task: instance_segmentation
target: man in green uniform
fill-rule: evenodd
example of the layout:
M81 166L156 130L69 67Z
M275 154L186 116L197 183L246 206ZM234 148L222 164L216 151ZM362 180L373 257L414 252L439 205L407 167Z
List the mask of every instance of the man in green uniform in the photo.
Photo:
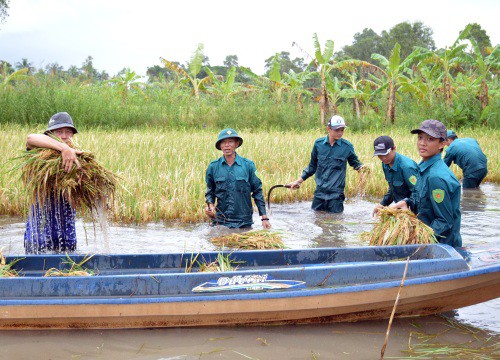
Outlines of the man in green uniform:
M382 168L387 182L390 187L380 203L375 206L374 215L379 209L392 203L411 197L419 176L418 166L415 161L397 152L392 138L388 136L381 136L374 140L374 156L378 156L382 163Z
M488 172L487 165L487 159L476 140L472 138L459 138L453 130L447 130L447 143L448 147L444 159L445 164L449 166L454 162L463 170L463 178L462 185L464 189L469 188L478 188L483 179L485 178Z
M310 177L315 174L316 188L312 205L312 210L325 211L332 213L340 213L344 211L343 202L345 198L344 193L347 163L356 170L358 171L364 166L358 158L351 143L342 138L346 125L344 119L340 116L334 115L328 123L327 127L328 135L315 141L311 154L310 162L308 166L297 180L287 185L294 189L298 189L301 183Z
M242 144L243 140L234 129L227 128L220 132L215 147L223 152L223 156L209 164L206 173L206 199L207 207L205 211L208 216L212 218L214 225L222 225L232 228L248 228L252 226L253 222L252 218L253 210L251 199L253 197L261 218L263 227L267 229L272 227L266 214L265 203L262 191L262 183L256 174L256 167L252 161L238 155L235 150Z
M410 132L418 134L417 147L422 160L419 165L420 175L412 197L403 200L391 206L392 207L405 209L409 207L414 212L418 211L418 218L433 229L438 242L461 248L462 242L460 231L461 216L460 207L461 187L453 172L448 168L442 159L441 154L446 143L447 132L445 125L436 120L424 120L419 127Z

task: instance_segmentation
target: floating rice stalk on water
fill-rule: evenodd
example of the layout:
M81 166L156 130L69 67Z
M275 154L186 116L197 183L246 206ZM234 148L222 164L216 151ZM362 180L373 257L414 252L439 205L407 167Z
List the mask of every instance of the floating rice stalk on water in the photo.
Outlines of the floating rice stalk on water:
M418 219L416 215L409 210L394 209L387 207L383 207L377 213L377 217L378 221L371 232L365 232L360 235L362 239L369 242L369 244L378 246L383 245L429 244L437 243L433 229L428 226Z
M261 250L264 249L280 249L284 248L284 243L279 234L275 232L271 232L267 230L258 230L254 231L250 231L242 233L234 233L210 239L213 244L219 247L225 247L239 249Z
M408 350L401 351L409 355L403 359L446 359L489 360L498 359L500 355L500 349L496 340L487 333L471 326L462 324L452 319L446 319L448 322L449 329L437 334L427 334L419 332L411 332L408 343ZM438 337L449 333L452 328L464 335L471 336L470 340L462 343L454 344L439 343ZM418 339L418 343L412 342L412 339Z
M3 255L3 249L4 248L0 249L0 277L18 277L19 273L14 269L12 269L13 265L14 265L21 260L25 259L23 258L16 259L7 264L6 259Z
M51 268L47 270L44 276L46 277L61 276L91 276L95 275L95 271L83 267L83 263L84 264L91 259L95 255L89 255L91 256L86 255L78 264L66 253L67 260L62 262L62 264L70 265L69 269L61 269Z

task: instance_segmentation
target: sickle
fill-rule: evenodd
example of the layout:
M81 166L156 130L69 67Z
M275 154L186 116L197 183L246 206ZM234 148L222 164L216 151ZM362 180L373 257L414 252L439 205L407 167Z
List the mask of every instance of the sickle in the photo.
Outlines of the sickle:
M276 188L283 187L287 188L291 188L291 186L287 185L275 185L273 186L269 189L267 199L268 205L268 209L270 209L270 198L272 190Z

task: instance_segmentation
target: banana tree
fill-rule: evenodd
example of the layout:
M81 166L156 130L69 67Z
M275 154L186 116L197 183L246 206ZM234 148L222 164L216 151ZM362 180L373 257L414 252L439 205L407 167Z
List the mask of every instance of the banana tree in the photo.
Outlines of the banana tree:
M10 83L17 81L26 79L27 78L27 74L29 70L28 68L23 68L18 70L11 73L9 73L9 67L8 65L5 61L0 68L0 89L4 89L8 87Z
M468 38L473 48L474 53L473 62L473 66L476 71L477 76L481 83L478 96L481 103L482 111L489 105L489 92L487 80L492 77L492 71L497 75L500 68L500 49L498 45L493 48L488 56L484 57L478 44L474 37L470 36Z
M419 101L420 101L426 106L430 107L434 106L437 96L440 92L442 81L442 76L437 75L439 68L427 66L419 62L418 66L414 64L411 69L407 73L408 77L402 81L401 90L410 94Z
M342 86L341 81L336 77L329 76L325 79L325 83L328 96L328 100L331 107L334 113L338 113L338 104L341 98ZM322 93L318 93L315 100L319 102ZM312 90L318 90L317 88Z
M466 39L469 34L471 26L469 25L460 33L453 45L449 48L445 48L443 51L428 53L429 55L425 61L434 64L434 66L441 70L442 74L441 79L441 88L447 109L451 108L453 104L453 94L454 90L452 81L453 79L453 71L460 69L462 64L469 62L469 57L465 52L467 45L466 43L460 44L460 42ZM418 48L422 51L428 52L428 49Z
M409 79L403 74L409 69L411 64L420 60L427 56L427 53L422 53L422 50L419 48L415 50L405 59L401 62L400 51L401 47L397 42L392 51L389 59L380 54L372 54L372 59L379 61L382 67L380 69L383 77L381 85L374 93L374 94L386 89L387 89L387 95L386 114L385 119L393 124L395 123L396 114L396 95L402 84L408 82Z
M205 71L206 71L210 79L209 86L207 83L207 92L208 92L223 98L226 100L235 94L249 90L249 88L245 87L241 84L235 81L237 70L236 72L236 67L232 66L228 71L225 80L223 76L214 74L208 67L205 67Z
M196 98L199 99L201 90L204 90L204 84L209 81L210 78L208 76L202 79L198 79L197 76L200 72L202 68L203 58L203 44L199 44L197 48L193 54L188 65L188 72L182 68L182 67L175 63L160 57L160 59L166 68L170 70L175 72L180 78L190 83L193 89L193 92Z
M283 81L280 71L281 67L279 60L279 54L276 54L273 58L271 64L269 73L269 77L262 76L258 75L253 72L248 68L244 67L240 67L240 70L254 82L257 88L267 91L275 96L277 102L280 104L283 92L287 86Z
M412 70L409 70L407 76L401 78L400 88L401 92L410 94L412 98L417 100L417 101L425 103L426 105L430 105L429 99L435 96L436 93L432 91L432 87L424 83L419 76L415 76ZM435 93L431 96L427 96L428 91L431 93Z
M289 102L295 101L302 109L302 96L305 95L311 96L311 92L304 88L304 83L308 80L312 78L312 74L309 72L302 71L304 72L297 73L290 69L288 73L283 73L283 82L288 85L289 97Z
M340 93L340 98L352 99L353 103L353 110L358 120L362 115L362 109L369 100L371 98L373 90L378 87L375 82L367 78L364 74L376 73L382 70L378 67L365 61L352 59L341 61L333 65L333 67L342 73L347 80L342 82L342 85L347 86L347 88L343 88Z
M282 81L281 70L280 58L278 53L276 53L272 60L270 69L269 74L269 78L271 86L271 90L275 95L278 103L280 103L282 98L283 91L286 86Z
M122 75L116 77L106 81L106 83L114 84L118 90L121 95L122 103L125 107L126 104L129 90L134 90L144 95L142 88L145 84L137 81L142 77L133 71L127 68Z
M328 94L326 82L330 72L332 70L331 61L333 57L334 45L333 40L327 40L323 52L321 48L316 32L313 36L315 52L315 57L310 65L314 65L316 69L314 73L318 75L321 81L319 102L320 108L320 120L322 125L326 126L325 116L331 107Z
M345 88L341 91L340 96L346 99L352 99L353 105L353 110L356 116L356 118L361 119L361 109L363 105L364 100L371 94L371 90L368 94L363 93L366 88L364 85L366 79L358 79L358 75L354 70L344 75L348 76L347 77L347 81L342 81L342 84L350 88Z

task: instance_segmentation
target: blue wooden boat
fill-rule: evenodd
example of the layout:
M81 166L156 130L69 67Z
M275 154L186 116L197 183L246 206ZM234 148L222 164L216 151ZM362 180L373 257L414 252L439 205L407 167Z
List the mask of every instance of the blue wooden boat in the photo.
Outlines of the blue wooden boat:
M0 329L126 328L238 325L245 324L274 324L349 321L389 318L400 286L406 264L406 258L411 257L396 312L397 317L425 315L446 311L494 299L500 296L500 264L472 269L457 251L446 245L412 245L408 246L343 248L319 248L291 250L235 251L226 255L239 264L237 270L226 272L199 272L194 257L200 262L213 262L220 253L214 252L173 254L95 255L83 265L95 272L95 276L57 277L43 277L47 269L68 267L66 255L34 255L7 257L7 263L23 257L14 267L20 273L20 277L0 278ZM84 259L84 255L69 255L77 263ZM192 266L191 272L185 271Z

